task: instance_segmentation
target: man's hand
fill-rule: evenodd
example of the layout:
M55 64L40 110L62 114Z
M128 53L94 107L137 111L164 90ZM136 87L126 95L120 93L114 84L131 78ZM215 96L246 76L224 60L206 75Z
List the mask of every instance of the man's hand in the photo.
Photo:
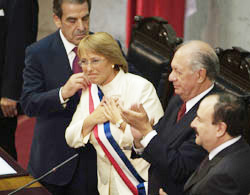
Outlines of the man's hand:
M159 193L159 195L167 195L167 193L162 190L164 189L160 188Z
M135 148L139 149L137 148L143 148L143 146L140 142L143 138L143 134L138 130L131 126L130 128L132 136L133 136L134 140L134 144Z
M87 88L90 83L86 76L85 77L84 73L75 73L77 74L73 74L62 88L62 96L64 100L65 100L73 96L77 91L81 89L83 90L87 89Z
M147 135L152 129L151 123L148 118L146 111L144 109L142 104L139 105L135 104L133 105L132 105L130 109L125 109L121 107L122 113L121 111L121 115L124 121L129 124L132 128L130 129L133 131L134 129L140 132L142 135L141 137ZM136 131L132 132L134 138L140 138L140 135Z
M7 98L2 97L0 101L1 108L3 113L4 117L12 117L17 116L18 112L17 111L17 101Z

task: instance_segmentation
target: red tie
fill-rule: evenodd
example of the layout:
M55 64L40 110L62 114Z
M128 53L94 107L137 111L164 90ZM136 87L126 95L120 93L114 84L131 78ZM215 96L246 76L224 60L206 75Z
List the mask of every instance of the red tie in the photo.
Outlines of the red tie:
M183 117L186 111L186 103L184 102L180 108L180 109L177 116L177 122Z
M77 47L76 47L72 50L74 51L76 55L73 61L73 63L72 67L73 73L77 73L82 72L82 70L80 66L79 65L79 59L77 53ZM78 95L81 96L82 89L81 91L81 89L77 91Z
M82 70L80 66L79 65L79 59L77 55L77 47L76 47L72 50L74 51L76 55L73 61L73 63L72 67L73 73L77 73L82 72Z

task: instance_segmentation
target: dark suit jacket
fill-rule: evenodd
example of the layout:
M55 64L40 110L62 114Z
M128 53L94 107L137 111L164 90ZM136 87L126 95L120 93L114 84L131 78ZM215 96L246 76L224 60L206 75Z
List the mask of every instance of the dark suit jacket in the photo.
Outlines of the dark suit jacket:
M36 40L37 33L38 5L37 0L0 0L0 71L0 99L3 97L18 101L20 97L22 86L23 81L22 74L24 66L25 50L26 47ZM10 155L16 159L17 155L15 145L15 134L17 123L17 116L13 117L4 117L4 116L0 107L0 144ZM17 105L18 114L22 114L19 102Z
M203 168L198 174L197 169L193 174L186 183L184 188L187 195L193 195L248 195L250 192L250 171L249 167L250 163L250 146L241 138L239 141L228 147L223 150L219 153L210 161L208 165Z
M177 114L183 102L178 95L172 97L166 110L163 118L157 124L154 129L156 129L158 134L150 142L143 152L143 158L151 164L149 171L149 194L154 195L158 194L159 188L163 188L169 195L179 195L183 194L183 188L186 181L196 168L207 153L204 149L195 143L195 131L190 127L191 121L195 118L197 110L201 100L187 113L182 117L178 123L176 123ZM208 93L210 94L216 91L215 87Z
M80 98L77 94L70 98L65 109L61 104L59 97L59 90L66 82L73 73L70 67L69 61L62 41L60 37L59 30L27 48L25 62L26 66L24 70L24 85L21 100L21 104L25 113L29 116L35 116L37 119L34 131L34 135L32 143L30 160L29 162L28 169L31 174L36 177L40 176L53 167L70 157L77 152L79 151L82 170L79 170L82 174L84 182L80 185L85 185L89 190L96 189L96 153L94 149L90 144L85 147L78 150L69 147L66 142L65 137L65 131L71 120ZM49 176L44 179L44 181L51 184L62 185L69 183L72 178L78 162L79 158L68 163ZM88 191L88 194L95 194L91 191Z
M0 24L1 28L0 33L0 97L6 97L15 100L19 100L21 93L23 80L22 78L22 74L24 66L25 48L36 40L37 33L38 17L38 4L37 0L0 0L0 10L2 9L4 12L4 16L0 16ZM0 116L2 116L2 112L0 110Z

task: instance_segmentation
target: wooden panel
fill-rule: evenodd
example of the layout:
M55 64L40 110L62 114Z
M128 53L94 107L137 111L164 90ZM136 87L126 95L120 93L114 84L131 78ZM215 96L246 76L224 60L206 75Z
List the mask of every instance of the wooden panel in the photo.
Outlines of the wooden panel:
M14 177L4 178L0 179L0 191L7 190L13 190L21 187L32 181L33 179L35 179L30 176L22 176L18 177ZM41 185L41 184L37 182L28 187L30 188L31 187L40 187Z
M247 108L248 112L248 123L246 124L245 129L244 136L248 143L250 144L250 52L247 51L239 47L233 47L232 49L228 49L224 50L220 48L216 48L216 52L219 58L220 64L220 74L216 81L217 85L219 85L222 89L239 97L243 98L246 103Z

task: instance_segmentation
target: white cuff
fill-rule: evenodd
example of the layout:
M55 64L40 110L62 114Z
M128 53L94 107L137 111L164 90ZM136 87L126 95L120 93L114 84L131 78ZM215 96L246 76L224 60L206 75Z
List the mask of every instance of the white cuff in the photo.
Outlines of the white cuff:
M139 142L143 145L144 148L147 147L147 146L154 136L155 137L157 134L158 133L154 130L150 132Z
M66 104L69 100L69 98L65 100L64 100L62 96L62 91L61 93L62 89L62 86L59 91L59 96L61 104Z
M136 148L134 144L134 141L133 143L133 148L136 153L136 154L141 155L142 155L142 154L144 150L144 148Z

